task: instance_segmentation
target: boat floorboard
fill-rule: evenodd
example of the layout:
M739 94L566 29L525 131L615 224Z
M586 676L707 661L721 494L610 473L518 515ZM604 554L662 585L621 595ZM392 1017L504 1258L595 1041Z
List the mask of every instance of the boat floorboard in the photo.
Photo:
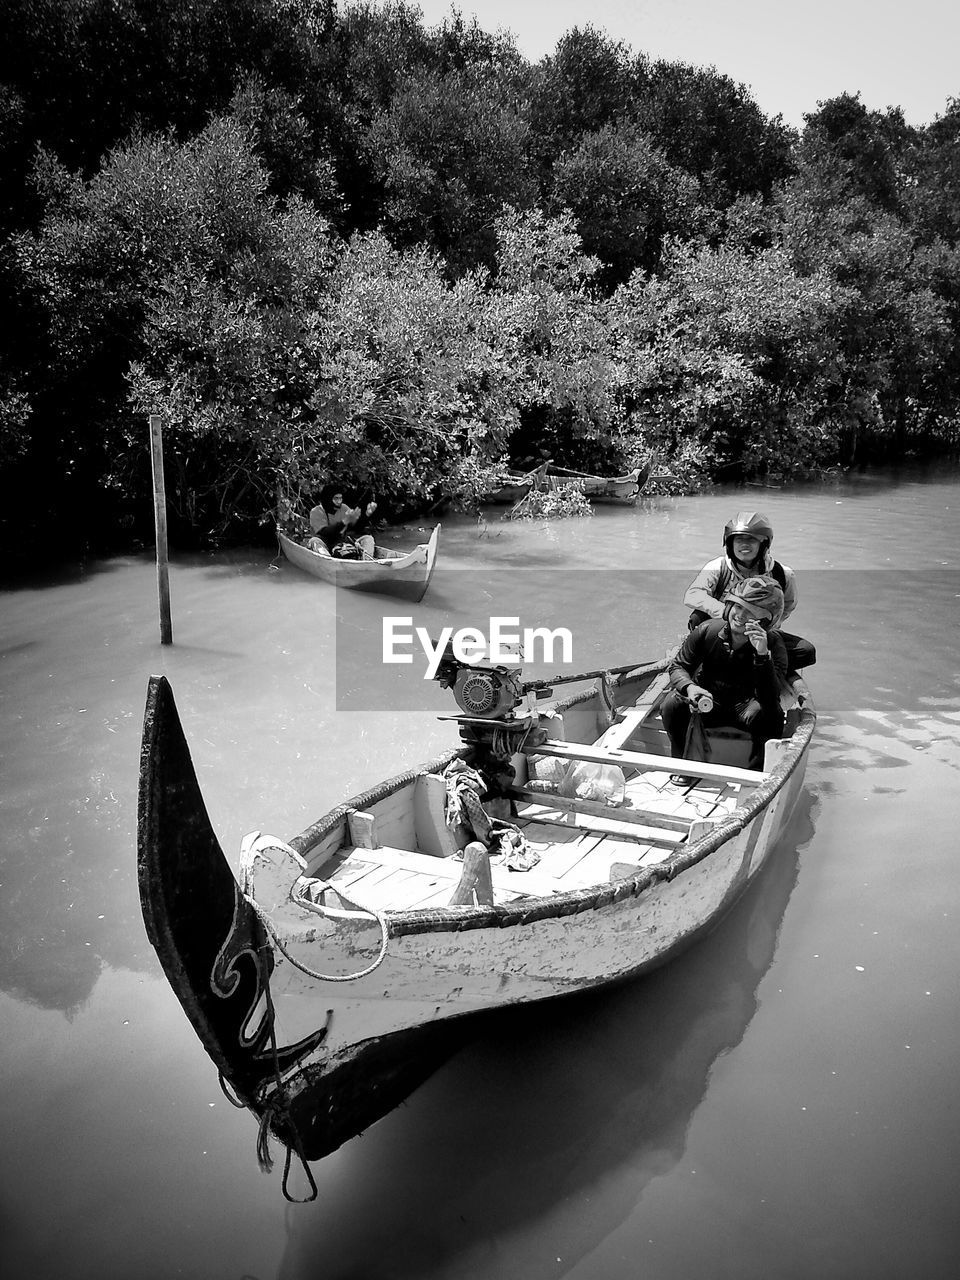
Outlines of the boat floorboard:
M671 783L667 773L645 771L627 780L627 802L655 818L658 813L671 825L663 827L617 822L612 809L609 819L551 807L549 795L541 801L519 804L516 820L531 847L541 858L528 872L512 871L493 860L491 867L495 901L506 903L526 896L542 896L603 884L665 860L685 837L686 824L706 819L723 819L741 801L748 784L702 780L683 788ZM379 911L434 908L448 904L462 873L462 863L457 857L442 857L390 846L374 848L349 846L336 851L316 872L363 906Z

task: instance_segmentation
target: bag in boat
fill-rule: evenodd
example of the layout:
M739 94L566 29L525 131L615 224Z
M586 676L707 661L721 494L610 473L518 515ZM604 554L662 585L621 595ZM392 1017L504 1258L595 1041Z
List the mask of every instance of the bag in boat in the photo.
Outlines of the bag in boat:
M615 806L623 804L625 796L625 779L622 769L617 765L586 762L572 762L558 789L559 794L566 797L603 802Z
M616 806L623 804L625 797L625 778L620 766L586 762L571 762L556 757L534 756L528 760L528 785L531 790L557 794L565 797L592 800Z
M749 733L734 726L725 725L706 727L701 714L694 709L691 713L683 754L685 759L708 763L721 764L746 768L752 752L752 740Z

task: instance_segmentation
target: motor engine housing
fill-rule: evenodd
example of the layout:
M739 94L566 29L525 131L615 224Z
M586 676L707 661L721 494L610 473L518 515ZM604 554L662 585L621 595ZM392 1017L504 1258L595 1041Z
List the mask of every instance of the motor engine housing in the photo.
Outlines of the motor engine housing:
M465 663L456 657L449 645L438 665L435 677L443 687L451 688L458 706L465 716L480 719L501 719L522 701L521 668L514 668L483 662L472 664Z

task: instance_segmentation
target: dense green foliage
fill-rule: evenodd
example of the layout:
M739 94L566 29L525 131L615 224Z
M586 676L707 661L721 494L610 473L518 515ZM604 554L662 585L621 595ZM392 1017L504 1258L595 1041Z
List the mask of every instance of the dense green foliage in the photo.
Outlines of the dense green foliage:
M588 27L572 29L538 65L455 13L430 30L412 5L297 0L6 0L0 56L0 276L4 310L0 341L0 527L10 548L70 537L104 545L145 534L151 518L147 415L162 415L174 538L199 543L250 537L280 514L305 510L331 475L377 494L386 512L478 496L505 459L549 454L563 464L619 471L656 452L659 482L681 490L720 478L779 479L871 459L957 445L960 396L960 102L924 128L909 128L898 111L870 112L850 93L817 106L800 135L762 114L745 89L718 72L650 60Z

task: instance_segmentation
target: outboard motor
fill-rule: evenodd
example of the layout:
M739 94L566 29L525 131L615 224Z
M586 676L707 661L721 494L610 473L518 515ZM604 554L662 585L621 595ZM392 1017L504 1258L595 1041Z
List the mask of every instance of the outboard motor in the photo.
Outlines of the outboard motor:
M461 661L453 652L452 646L449 642L439 661L434 678L445 688L451 688L458 706L467 718L498 720L503 718L523 701L525 691L520 681L521 669L481 662L470 664Z

